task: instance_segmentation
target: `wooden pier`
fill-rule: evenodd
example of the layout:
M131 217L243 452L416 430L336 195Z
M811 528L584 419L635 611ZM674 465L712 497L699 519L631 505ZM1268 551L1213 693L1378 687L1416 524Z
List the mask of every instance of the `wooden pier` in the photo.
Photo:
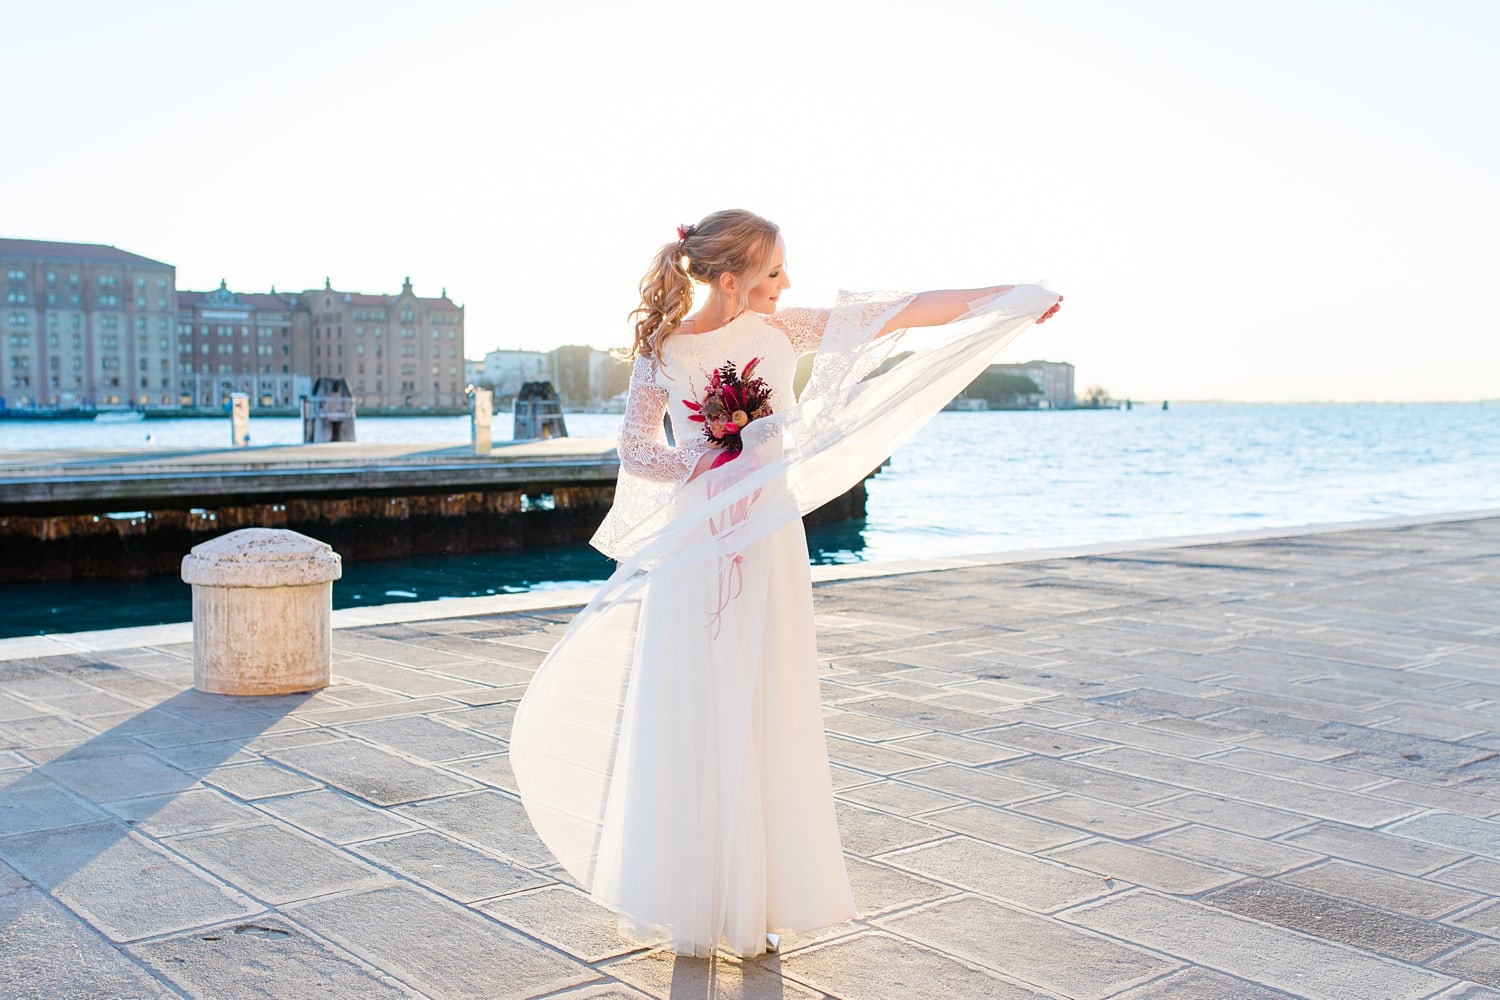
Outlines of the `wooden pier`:
M334 443L216 449L0 451L0 582L94 578L136 578L177 573L182 557L198 542L243 527L285 527L329 543L350 561L503 550L584 542L593 534L612 502L619 461L612 440L561 438L496 446L489 454L476 454L469 445ZM865 495L863 482L809 520L837 520L863 515Z

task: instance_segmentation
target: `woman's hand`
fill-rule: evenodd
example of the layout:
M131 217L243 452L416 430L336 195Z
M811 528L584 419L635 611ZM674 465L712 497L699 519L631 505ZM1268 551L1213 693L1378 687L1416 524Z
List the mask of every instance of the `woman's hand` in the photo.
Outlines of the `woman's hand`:
M1044 322L1053 316L1059 311L1063 298L1060 294L1056 303L1049 308L1036 322L1039 324Z

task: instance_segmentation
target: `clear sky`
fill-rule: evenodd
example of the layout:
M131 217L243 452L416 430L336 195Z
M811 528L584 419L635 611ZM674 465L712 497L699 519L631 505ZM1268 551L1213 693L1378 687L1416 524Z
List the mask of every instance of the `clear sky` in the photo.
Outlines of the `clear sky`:
M1179 2L758 2L749 4L428 2L16 2L0 7L7 98L0 155L0 236L109 243L177 265L180 288L304 289L395 291L408 274L420 295L446 290L467 309L469 356L491 349L625 344L640 273L677 225L722 207L748 207L780 223L788 243L789 304L826 305L840 288L915 289L1045 279L1067 297L1058 319L1025 335L1008 356L1074 361L1079 381L1140 399L1381 400L1500 398L1500 4L1491 0Z

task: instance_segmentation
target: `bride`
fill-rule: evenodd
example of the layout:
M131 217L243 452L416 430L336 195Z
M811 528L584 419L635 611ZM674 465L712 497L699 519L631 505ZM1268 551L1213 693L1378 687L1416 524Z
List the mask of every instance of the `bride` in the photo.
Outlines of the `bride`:
M541 839L596 901L616 911L623 936L684 955L761 954L784 932L805 931L851 919L854 913L836 822L819 697L809 559L799 516L855 485L976 376L1023 327L1055 315L1061 298L1035 285L930 291L910 296L854 296L833 309L779 309L779 298L791 284L779 228L750 212L731 209L678 229L678 239L661 247L641 284L629 398L619 440L620 475L613 507L593 542L620 565L541 666L516 712L510 754L523 803ZM797 360L815 352L812 374L799 396L793 384ZM691 317L695 282L708 290ZM670 420L675 447L663 435L663 416Z

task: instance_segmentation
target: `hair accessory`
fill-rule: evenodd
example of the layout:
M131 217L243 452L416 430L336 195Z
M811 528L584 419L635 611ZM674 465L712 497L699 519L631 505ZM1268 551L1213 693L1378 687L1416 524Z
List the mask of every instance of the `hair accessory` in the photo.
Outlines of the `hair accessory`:
M679 241L685 241L687 237L687 229L685 225L679 224L676 231Z

